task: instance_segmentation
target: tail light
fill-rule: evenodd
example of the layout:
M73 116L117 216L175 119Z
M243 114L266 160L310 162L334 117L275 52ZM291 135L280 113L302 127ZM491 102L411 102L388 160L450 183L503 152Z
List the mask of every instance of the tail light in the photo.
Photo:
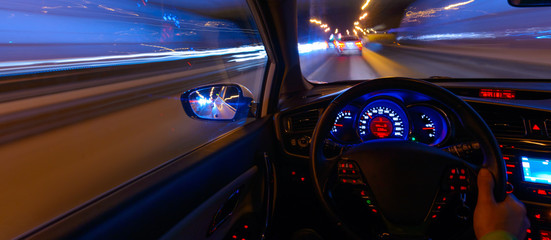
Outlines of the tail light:
M344 48L345 47L345 43L343 42L337 42L339 48Z
M355 43L357 47L361 49L362 48L362 44L361 41L356 41Z

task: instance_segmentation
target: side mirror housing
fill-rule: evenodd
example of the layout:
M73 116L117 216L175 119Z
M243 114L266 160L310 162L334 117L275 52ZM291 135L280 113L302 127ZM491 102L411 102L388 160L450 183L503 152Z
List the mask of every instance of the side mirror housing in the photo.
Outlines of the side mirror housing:
M536 7L551 6L551 0L508 0L508 2L511 6L520 7Z
M247 117L250 115L254 116L256 111L252 93L245 87L237 84L216 84L201 87L189 90L181 95L181 99L182 105L187 115L193 118L203 120L228 121L236 121Z

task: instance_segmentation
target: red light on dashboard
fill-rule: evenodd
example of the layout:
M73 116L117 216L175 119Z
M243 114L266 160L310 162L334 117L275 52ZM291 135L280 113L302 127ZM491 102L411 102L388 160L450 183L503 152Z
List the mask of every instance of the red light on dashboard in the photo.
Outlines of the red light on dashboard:
M540 230L540 234L541 240L548 240L550 239L551 231L544 230Z
M542 189L538 189L537 192L538 195L547 195L547 192L546 191Z
M385 117L378 116L373 119L370 124L370 129L372 134L379 138L383 138L387 137L392 133L393 129L393 124L390 120Z
M508 99L515 99L516 95L516 93L514 90L496 89L480 89L479 93L479 97L485 98L489 98Z
M535 123L532 129L536 131L538 131L542 129L536 124Z
M537 213L539 214L535 214L534 217L537 219L541 219L541 214Z

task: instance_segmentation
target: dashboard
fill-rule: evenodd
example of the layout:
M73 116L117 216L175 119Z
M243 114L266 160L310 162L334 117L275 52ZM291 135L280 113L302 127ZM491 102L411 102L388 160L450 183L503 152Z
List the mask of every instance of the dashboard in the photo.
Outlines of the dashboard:
M460 94L478 91L476 87L467 89L447 86L447 89L461 96L485 120L497 139L506 164L508 181L513 187L512 192L525 204L532 226L529 230L528 239L547 239L551 234L551 108L549 104L551 97L547 92L526 92L530 99L501 100L485 99L472 95ZM348 103L337 114L327 138L339 146L354 144L381 139L394 138L417 142L444 149L473 139L459 123L459 119L452 110L429 96L403 90L369 93ZM291 171L297 174L296 181L304 181L302 176L307 176L307 170L300 176L299 164L308 160L310 137L317 122L324 110L335 97L346 88L339 89L334 86L327 86L327 92L313 92L293 101L287 108L275 117L278 137L283 151L295 166ZM476 164L475 159L479 157L476 152L461 157ZM517 90L519 96L525 93Z
M347 105L338 113L331 130L331 137L337 142L343 144L351 144L379 139L392 138L400 139L423 143L432 146L440 146L448 139L451 133L450 128L450 120L447 113L439 107L427 97L420 99L411 100L405 92L378 93L377 97L363 97Z

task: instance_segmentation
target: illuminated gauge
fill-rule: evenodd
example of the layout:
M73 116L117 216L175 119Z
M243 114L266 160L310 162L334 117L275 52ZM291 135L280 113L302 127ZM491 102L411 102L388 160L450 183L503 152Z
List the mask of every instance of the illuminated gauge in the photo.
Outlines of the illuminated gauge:
M417 105L409 108L410 114L412 117L413 127L413 131L411 137L410 135L411 140L423 143L430 145L437 145L441 143L446 139L449 134L448 128L449 124L443 112L430 106L421 105Z
M393 101L385 99L380 99L374 101L367 105L361 113L358 123L358 133L362 140L378 139L385 138L392 138L407 139L409 131L409 125L407 116L402 107Z
M357 112L357 108L351 106L347 106L346 108L338 113L333 124L331 131L331 133L335 139L341 142L347 142L358 141L358 140L355 134L354 125L354 117Z
M431 118L427 115L422 113L420 117L422 122L422 127L421 129L423 133L422 135L426 137L427 142L431 142L431 143L435 142L437 133L436 132L435 125Z

